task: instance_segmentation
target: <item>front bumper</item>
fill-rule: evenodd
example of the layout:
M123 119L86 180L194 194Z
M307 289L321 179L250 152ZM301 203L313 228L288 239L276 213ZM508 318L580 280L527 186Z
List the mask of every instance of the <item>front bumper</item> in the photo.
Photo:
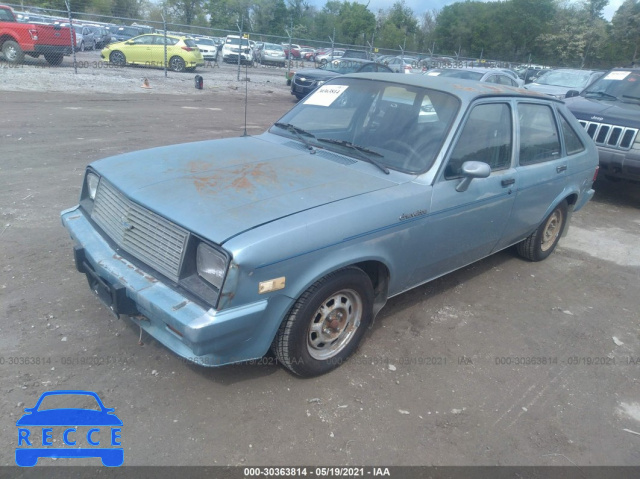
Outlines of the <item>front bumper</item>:
M61 212L61 220L74 242L74 253L77 269L86 274L91 288L115 315L125 314L149 334L179 356L203 366L218 366L260 358L267 352L280 323L291 304L291 299L281 296L276 296L250 304L218 311L204 307L173 288L158 275L141 269L125 258L104 238L100 235L82 209L77 207Z
M629 180L640 181L640 155L637 150L622 151L598 146L600 173L606 177L620 178Z

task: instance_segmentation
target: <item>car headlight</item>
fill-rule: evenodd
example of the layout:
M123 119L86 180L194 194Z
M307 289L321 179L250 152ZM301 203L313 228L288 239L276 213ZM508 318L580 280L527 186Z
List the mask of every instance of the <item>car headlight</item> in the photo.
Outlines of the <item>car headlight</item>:
M227 267L227 259L222 253L204 243L200 243L197 248L196 259L197 271L200 277L215 287L219 290L223 287L222 286Z
M317 81L316 84L317 87L319 87L323 85L326 81Z
M88 196L91 200L95 200L96 195L100 179L100 178L96 173L88 172L86 176L86 191Z

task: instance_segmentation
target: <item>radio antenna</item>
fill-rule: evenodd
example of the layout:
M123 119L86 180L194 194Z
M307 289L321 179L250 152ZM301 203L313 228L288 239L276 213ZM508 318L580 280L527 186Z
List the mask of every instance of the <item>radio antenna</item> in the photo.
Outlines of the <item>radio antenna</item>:
M249 80L248 75L248 64L245 64L245 98L244 119L244 132L242 136L244 137L249 136L247 132L247 119L248 97L248 84Z

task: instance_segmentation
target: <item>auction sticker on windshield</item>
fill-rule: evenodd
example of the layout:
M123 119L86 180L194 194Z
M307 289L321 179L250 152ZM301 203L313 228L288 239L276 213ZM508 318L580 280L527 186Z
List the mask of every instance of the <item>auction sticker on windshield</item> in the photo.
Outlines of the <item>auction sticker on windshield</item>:
M312 94L304 103L308 105L326 106L330 106L348 87L348 85L329 85L321 87Z
M631 72L627 71L612 71L603 79L606 80L622 80L626 78Z

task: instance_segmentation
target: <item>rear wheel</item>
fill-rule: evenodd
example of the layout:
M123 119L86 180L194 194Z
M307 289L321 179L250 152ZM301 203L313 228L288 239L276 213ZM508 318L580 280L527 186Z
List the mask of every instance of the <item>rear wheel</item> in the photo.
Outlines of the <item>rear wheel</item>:
M311 377L326 373L341 365L354 351L372 320L373 314L373 288L369 277L360 268L350 267L331 274L313 284L297 301L282 324L274 340L273 348L279 361L295 374L305 377Z
M531 235L517 245L517 251L523 257L532 261L540 261L546 259L555 249L566 226L568 207L566 200L560 203Z
M182 58L178 56L173 56L169 61L169 66L172 71L178 72L182 72L186 71L186 66L185 62Z
M25 55L21 48L17 42L10 40L4 42L2 47L2 51L7 62L14 64L22 64Z

